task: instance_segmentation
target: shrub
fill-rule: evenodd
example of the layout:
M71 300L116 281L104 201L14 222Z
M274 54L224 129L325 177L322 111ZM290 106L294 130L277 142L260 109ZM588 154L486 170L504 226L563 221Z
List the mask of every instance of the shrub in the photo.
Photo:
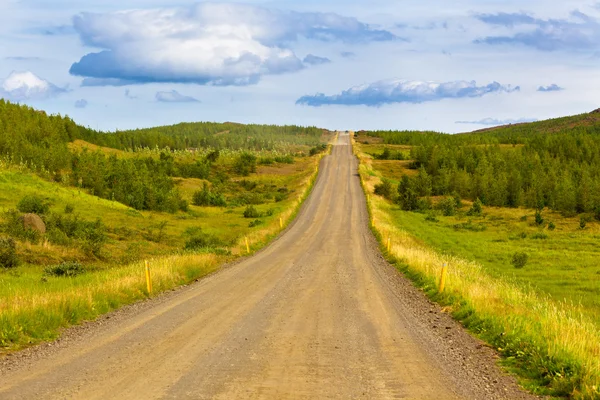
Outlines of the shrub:
M105 232L105 228L101 220L97 219L95 223L86 222L82 222L78 230L77 235L82 243L82 248L86 254L101 258L101 251L107 239Z
M582 229L582 230L586 228L587 224L587 218L583 216L580 217L579 228Z
M475 224L474 225L472 221L470 221L466 223L457 224L453 225L454 230L466 230L476 232L481 232L486 230L487 226L484 224Z
M254 206L250 205L246 207L243 214L244 218L259 218L262 216L261 214Z
M223 246L223 242L216 236L212 234L201 231L201 229L198 229L193 236L188 239L185 244L185 250L198 250L204 248L213 248Z
M541 213L541 210L537 209L535 215L535 221L536 225L540 226L544 224L544 220Z
M431 199L428 197L418 198L416 205L417 210L422 211L427 211L432 209L433 205Z
M192 199L193 204L197 206L207 206L226 207L227 203L223 195L215 191L210 190L207 184L204 182L203 188L195 192Z
M294 162L294 157L288 154L288 155L281 156L277 156L273 159L278 163L293 164Z
M255 220L251 222L250 222L249 226L250 228L258 226L263 224L263 221L259 219L257 219Z
M478 197L473 204L471 208L468 212L467 215L472 216L481 216L483 210L482 203Z
M516 268L520 269L524 267L527 263L529 258L528 254L524 252L515 252L512 257L511 264Z
M251 173L256 172L257 158L256 156L250 153L244 152L235 160L234 165L234 169L235 173L239 175L246 176Z
M530 236L530 240L531 239L545 240L549 238L550 237L546 234L542 232L538 232Z
M66 204L64 209L64 213L67 214L72 214L74 211L74 206L71 204Z
M283 193L279 192L275 194L274 197L275 202L280 202L286 199L288 195L287 193Z
M425 220L431 222L439 222L439 221L435 213L431 212L427 214Z
M44 275L48 276L65 277L73 277L85 273L86 269L78 262L74 261L75 262L64 262L58 265L49 266L44 269Z
M310 156L313 156L322 152L326 150L327 149L327 145L323 144L321 144L312 148L311 148L309 152Z
M555 230L556 227L554 223L553 222L549 222L548 227L548 229L552 231Z
M67 235L62 230L55 228L52 229L47 231L47 232L46 236L49 242L56 245L67 246L71 243L71 241Z
M0 267L5 268L14 268L21 264L16 252L16 243L14 239L10 238L0 238Z
M2 228L4 232L11 236L22 240L26 240L32 243L38 243L42 237L41 233L35 230L31 229L25 229L23 222L21 213L16 210L10 210L4 213L4 223L2 224Z
M453 197L455 205L455 209L461 209L463 206L462 200L459 194L455 192L453 195Z
M40 215L49 212L50 203L46 201L40 197L32 194L33 195L27 195L22 198L17 205L18 210L24 213L32 213Z
M374 190L374 194L381 196L389 200L391 200L394 192L394 189L392 184L389 180L384 178L380 184L375 185Z
M448 198L444 199L438 203L437 208L441 210L444 216L451 216L455 215L456 209L456 203L455 199L451 198Z

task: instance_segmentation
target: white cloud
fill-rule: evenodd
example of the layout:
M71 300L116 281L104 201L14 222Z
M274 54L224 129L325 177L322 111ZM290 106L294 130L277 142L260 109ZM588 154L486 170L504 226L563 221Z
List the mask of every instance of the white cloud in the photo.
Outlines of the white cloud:
M181 103L198 102L200 101L192 97L183 95L174 90L170 91L161 91L156 93L155 97L158 102L177 103Z
M171 82L222 85L245 85L257 83L262 75L292 72L302 69L304 65L289 46L301 37L325 42L336 40L353 43L375 41L389 41L396 38L391 32L374 29L354 18L350 18L331 13L309 13L287 12L249 5L220 3L200 3L192 7L164 9L123 11L103 14L84 13L74 17L74 25L84 44L105 50L88 54L72 66L70 72L75 75L86 77L86 85L112 85L157 82Z
M477 86L476 81L455 81L442 83L391 79L353 87L336 95L327 96L321 93L310 96L303 96L296 103L311 106L318 106L335 104L342 105L356 105L379 106L394 103L410 103L414 104L452 98L481 97L487 94L497 92L512 92L521 90L518 86L502 85L495 81L485 86Z
M471 124L491 126L495 126L524 123L535 122L539 119L531 118L509 119L500 120L493 118L488 118L490 117L475 121L456 121L457 124Z
M44 79L39 77L30 71L20 72L13 71L3 82L0 88L0 96L9 100L15 101L34 100L44 100L67 91L58 87Z

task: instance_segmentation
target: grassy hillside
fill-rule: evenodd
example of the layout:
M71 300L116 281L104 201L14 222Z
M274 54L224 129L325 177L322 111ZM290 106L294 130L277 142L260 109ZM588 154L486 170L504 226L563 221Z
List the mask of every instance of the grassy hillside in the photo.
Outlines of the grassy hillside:
M369 202L374 226L385 246L388 237L391 241L390 258L435 299L443 303L461 321L506 356L504 363L518 371L524 383L536 392L591 400L600 396L600 337L600 270L598 266L600 227L599 205L600 169L598 149L600 114L594 113L535 123L509 126L457 136L428 133L363 132L356 137L355 149L361 158L361 175L365 188L372 196ZM445 295L436 294L442 263L450 265Z
M62 328L147 296L143 260L150 260L155 293L189 282L215 270L223 263L248 252L246 242L251 252L263 246L290 222L311 187L320 159L335 134L314 128L245 126L238 124L218 124L202 123L118 133L95 132L77 125L67 117L53 116L0 100L0 353L55 337ZM36 213L46 226L45 234L24 226L22 218L25 213Z

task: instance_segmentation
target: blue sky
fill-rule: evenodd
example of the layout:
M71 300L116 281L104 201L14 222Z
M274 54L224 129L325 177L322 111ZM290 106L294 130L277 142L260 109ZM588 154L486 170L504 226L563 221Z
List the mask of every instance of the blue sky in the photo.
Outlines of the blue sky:
M427 2L412 0L329 1L303 0L216 2L140 0L94 0L82 1L0 0L0 96L54 113L67 114L80 123L104 130L124 129L191 121L233 121L237 122L312 125L333 129L415 129L461 132L492 125L544 119L590 111L599 107L600 79L600 3L592 1L549 2L545 1L432 0Z

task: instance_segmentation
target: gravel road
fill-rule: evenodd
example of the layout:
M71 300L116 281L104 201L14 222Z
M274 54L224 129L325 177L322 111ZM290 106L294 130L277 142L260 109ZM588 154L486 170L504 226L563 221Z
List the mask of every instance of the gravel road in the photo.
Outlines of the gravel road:
M518 388L513 378L504 375L498 368L494 351L470 336L382 258L368 225L368 216L348 135L341 134L331 156L324 157L317 183L293 225L266 249L194 284L151 300L134 305L85 325L67 330L60 340L0 359L0 399L355 399L534 399Z

